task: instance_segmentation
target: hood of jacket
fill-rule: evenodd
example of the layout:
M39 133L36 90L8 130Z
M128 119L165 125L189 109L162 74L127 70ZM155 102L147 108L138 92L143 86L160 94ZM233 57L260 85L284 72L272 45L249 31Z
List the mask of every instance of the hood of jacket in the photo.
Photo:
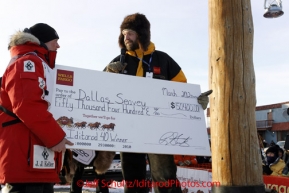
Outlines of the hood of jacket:
M34 44L40 45L40 41L33 35L29 33L18 31L13 35L12 35L9 42L8 47L9 50L14 46L22 45L26 43L27 42L36 43Z
M41 46L41 44L38 38L37 38L33 35L29 33L19 31L12 35L11 37L8 46L9 51L10 49L10 54L12 58L16 56L19 56L25 54L29 52L34 52L46 62L48 63L50 67L52 67L47 59L49 52L45 47Z

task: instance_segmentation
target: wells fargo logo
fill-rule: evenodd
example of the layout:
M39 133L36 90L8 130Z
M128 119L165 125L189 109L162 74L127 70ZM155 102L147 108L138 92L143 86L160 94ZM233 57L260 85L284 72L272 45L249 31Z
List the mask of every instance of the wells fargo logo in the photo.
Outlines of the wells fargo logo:
M69 86L73 86L74 72L72 71L62 70L58 69L57 71L56 80L56 84L66 85Z

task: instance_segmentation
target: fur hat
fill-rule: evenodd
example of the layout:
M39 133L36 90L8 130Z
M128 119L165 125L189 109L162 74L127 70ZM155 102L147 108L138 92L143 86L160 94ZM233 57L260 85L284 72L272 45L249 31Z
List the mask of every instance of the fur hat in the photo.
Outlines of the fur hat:
M48 25L43 23L38 23L27 29L27 27L24 31L24 32L28 32L30 33L39 39L41 42L46 43L50 41L55 39L59 39L59 37L55 29Z
M147 19L145 15L138 13L134 13L136 14L129 15L125 17L120 27L120 33L118 42L120 47L121 48L125 48L124 37L122 33L123 30L126 29L130 29L134 31L138 34L138 37L141 48L145 51L147 50L150 43L150 37L151 39L150 30L150 23Z
M275 156L278 157L278 152L280 148L278 147L280 146L275 146L277 145L269 147L266 151L266 155L268 153L274 153Z

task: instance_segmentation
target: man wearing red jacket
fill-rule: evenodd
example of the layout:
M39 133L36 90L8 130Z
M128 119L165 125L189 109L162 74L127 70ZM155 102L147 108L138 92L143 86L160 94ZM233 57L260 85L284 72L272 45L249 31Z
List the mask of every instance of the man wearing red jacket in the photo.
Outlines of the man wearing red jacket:
M19 31L12 35L8 46L11 56L11 60L6 69L2 78L0 102L0 184L5 184L2 192L37 193L53 193L53 184L60 181L58 174L62 166L62 155L65 150L65 144L74 145L65 138L65 133L55 120L52 115L48 110L51 102L52 84L52 69L55 65L56 51L59 47L58 41L59 37L55 30L47 24L39 23L23 31Z

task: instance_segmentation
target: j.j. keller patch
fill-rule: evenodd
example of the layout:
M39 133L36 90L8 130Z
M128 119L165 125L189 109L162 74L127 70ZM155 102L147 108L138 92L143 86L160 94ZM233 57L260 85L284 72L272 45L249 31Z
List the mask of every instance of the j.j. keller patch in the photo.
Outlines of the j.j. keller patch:
M35 66L34 62L30 60L26 60L25 62L24 60L24 69L23 67L24 71L25 72L35 72Z

